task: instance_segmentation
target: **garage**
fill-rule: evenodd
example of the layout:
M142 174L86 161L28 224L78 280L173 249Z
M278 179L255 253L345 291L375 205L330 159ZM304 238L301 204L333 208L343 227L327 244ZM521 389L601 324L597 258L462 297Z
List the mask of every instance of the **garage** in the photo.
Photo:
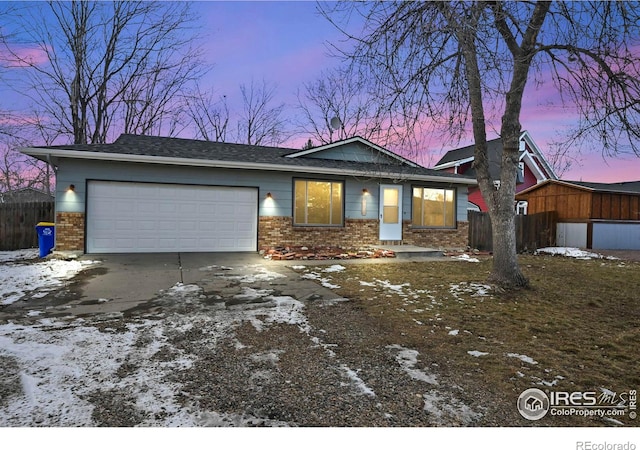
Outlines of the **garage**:
M576 181L550 180L524 190L515 196L517 201L528 201L528 214L550 211L556 211L558 220L557 235L557 245L581 247L592 249L636 250L640 249L640 181L612 183L603 183Z
M124 253L185 252L233 252L257 250L258 193L256 188L107 181L87 181L86 252L91 253Z

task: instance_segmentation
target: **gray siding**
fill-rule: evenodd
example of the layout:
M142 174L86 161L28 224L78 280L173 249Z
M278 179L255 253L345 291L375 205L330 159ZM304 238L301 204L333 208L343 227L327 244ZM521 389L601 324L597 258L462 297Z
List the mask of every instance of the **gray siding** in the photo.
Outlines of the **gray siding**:
M398 165L399 161L383 154L374 149L367 147L360 143L352 142L352 143L305 155L305 157L321 159L326 159L344 161L352 161L376 163L381 162L388 164L393 164Z
M294 178L341 180L345 182L345 217L353 219L374 219L378 218L379 196L379 184L393 184L392 180L360 180L354 177L333 177L324 175L252 170L222 169L154 164L130 163L103 161L90 161L68 159L60 161L57 178L57 212L85 212L86 186L87 180L103 180L226 186L257 187L259 191L259 215L264 216L292 216L292 191ZM457 221L467 221L467 186L457 186ZM411 182L403 182L403 219L407 220L411 219ZM438 187L452 187L447 185L422 183L418 185ZM67 189L71 184L75 185L75 192L68 192ZM273 197L271 201L266 201L266 195L270 192ZM363 197L366 203L364 216L362 205ZM368 193L363 195L363 189L367 189Z

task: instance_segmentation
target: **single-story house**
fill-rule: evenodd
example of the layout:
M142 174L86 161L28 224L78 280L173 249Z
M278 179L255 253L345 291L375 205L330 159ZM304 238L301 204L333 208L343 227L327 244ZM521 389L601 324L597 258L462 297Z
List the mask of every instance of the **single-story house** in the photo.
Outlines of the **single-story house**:
M613 249L640 250L640 181L615 183L598 183L577 181L550 180L523 191L516 195L516 200L528 201L528 213L533 214L546 211L556 211L558 215L556 245L596 249Z
M558 177L540 149L533 139L528 131L523 131L520 136L519 143L519 159L518 164L519 170L517 176L516 192L519 192L548 180L556 180ZM477 176L474 165L475 153L475 145L468 146L448 151L435 165L433 169L475 177ZM501 162L503 147L501 137L487 141L487 153L490 174L496 184L500 183ZM479 187L470 187L468 197L470 210L487 212L488 208ZM518 214L527 214L527 202L517 202L516 209Z
M244 251L251 252L276 246L339 246L352 248L364 245L410 244L440 248L466 247L467 241L467 188L476 184L474 178L428 169L359 137L304 150L137 135L122 135L112 144L63 145L23 148L22 152L55 165L57 170L55 250L93 253L144 252Z

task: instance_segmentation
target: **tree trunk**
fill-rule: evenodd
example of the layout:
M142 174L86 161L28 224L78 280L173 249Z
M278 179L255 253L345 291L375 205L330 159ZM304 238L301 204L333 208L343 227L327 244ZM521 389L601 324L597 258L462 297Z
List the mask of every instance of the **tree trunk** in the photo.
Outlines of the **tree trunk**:
M489 281L498 285L503 288L520 288L529 286L529 281L522 273L519 267L516 245L515 224L515 216L512 211L501 208L494 212L490 212L492 225L493 247L493 266L491 274L489 276Z

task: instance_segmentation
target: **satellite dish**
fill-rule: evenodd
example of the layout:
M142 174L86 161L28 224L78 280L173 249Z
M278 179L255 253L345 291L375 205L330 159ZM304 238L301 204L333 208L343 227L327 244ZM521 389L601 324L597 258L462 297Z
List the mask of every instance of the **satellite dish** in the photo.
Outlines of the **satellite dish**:
M330 124L331 126L334 130L338 130L342 128L342 123L338 117L334 117L330 120Z

